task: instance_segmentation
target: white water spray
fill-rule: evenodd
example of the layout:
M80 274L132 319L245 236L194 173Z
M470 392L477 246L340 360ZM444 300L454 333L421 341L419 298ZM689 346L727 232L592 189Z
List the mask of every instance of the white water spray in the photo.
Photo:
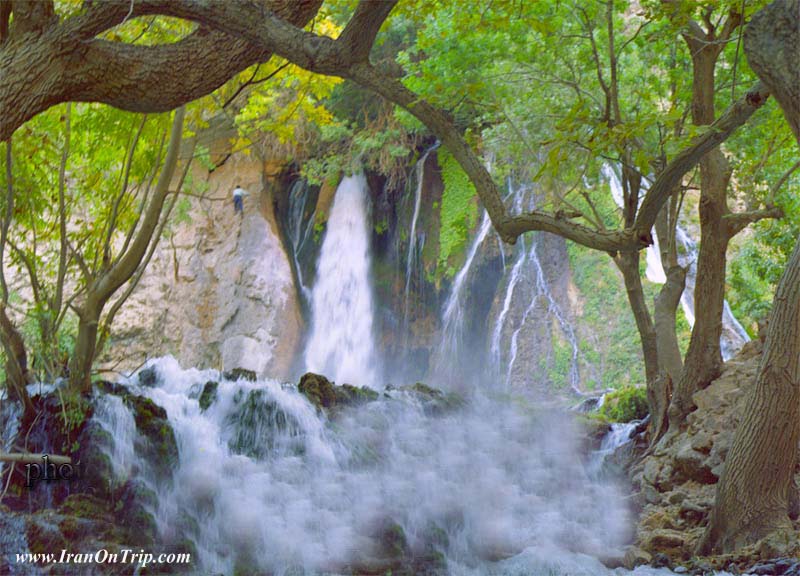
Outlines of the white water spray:
M363 386L380 387L378 366L373 333L373 302L370 282L369 227L367 221L367 183L363 174L344 178L337 189L319 259L316 280L312 293L312 329L305 353L306 370L326 375L337 382Z
M197 398L204 381L221 379L217 371L182 370L173 358L151 362L160 375L156 387L134 387L135 393L146 395L165 408L179 444L180 460L172 486L158 486L159 524L163 534L181 534L195 541L203 571L232 573L236 570L280 575L348 572L347 566L378 567L386 526L399 526L407 542L409 555L440 554L447 562L446 574L470 576L495 574L612 574L587 554L600 555L624 543L630 522L619 494L610 484L589 480L575 449L575 437L569 421L555 410L473 396L466 407L443 414L431 414L413 394L393 390L379 400L339 414L333 427L295 390L272 381L220 381L216 398L206 411L200 409ZM517 561L496 562L514 555Z

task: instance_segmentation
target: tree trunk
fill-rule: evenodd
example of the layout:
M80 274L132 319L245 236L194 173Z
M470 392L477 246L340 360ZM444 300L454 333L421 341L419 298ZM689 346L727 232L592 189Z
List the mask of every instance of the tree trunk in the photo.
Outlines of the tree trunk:
M754 387L750 390L717 489L716 499L707 530L698 548L700 553L727 552L754 542L775 531L791 530L790 509L796 507L797 497L794 476L800 432L800 242L797 243L777 288L762 358ZM753 16L744 36L744 47L751 67L775 95L800 145L800 58L800 0L777 0Z
M27 355L24 342L18 331L9 318L4 307L0 305L0 337L6 358L6 375L9 397L22 403L26 415L31 415L34 410L33 405L26 388L29 377L27 367Z
M0 335L6 357L6 375L12 396L21 401L26 409L31 408L30 399L25 388L29 382L29 375L27 367L27 355L24 342L18 331L8 317L4 308L0 306Z
M651 402L651 445L658 441L666 430L668 408L674 385L680 377L683 368L682 357L677 338L676 327L676 314L685 285L686 270L677 264L670 267L666 272L667 280L656 297L654 308L654 320L660 372L657 384L653 388L654 398Z
M92 303L87 303L80 309L78 331L74 351L70 363L69 385L71 389L82 393L91 391L91 376L97 341L98 329L102 307Z
M659 369L656 335L652 320L645 299L639 269L639 262L640 256L639 252L625 252L618 255L614 258L614 262L622 273L630 306L634 316L640 337L643 352L648 390L648 399L650 396L650 389L658 377Z
M666 281L656 297L654 304L654 320L660 371L658 379L651 388L649 399L651 409L650 434L650 445L654 445L665 433L668 422L667 415L674 384L680 377L683 365L676 329L676 314L685 286L686 270L678 264L675 230L677 224L678 200L678 191L672 194L671 202L663 207L656 221L656 230L659 241L661 264L666 273Z
M718 485L715 505L705 537L700 546L700 553L720 552L727 553L758 540L776 530L791 530L789 507L794 487L793 478L800 435L800 243L797 244L778 287L763 354L755 386L751 389Z
M692 396L698 390L704 388L721 374L722 360L720 343L724 297L727 246L730 239L724 217L728 212L726 194L731 168L719 147L707 153L700 162L701 195L699 208L701 231L701 239L697 265L697 275L694 295L695 303L695 322L683 370L677 384L670 408L670 426L678 430L685 417L694 407ZM699 126L712 124L714 120L714 92L715 82L714 71L719 50L717 46L702 43L701 38L699 42L688 41L693 60L693 90L692 115L694 124Z

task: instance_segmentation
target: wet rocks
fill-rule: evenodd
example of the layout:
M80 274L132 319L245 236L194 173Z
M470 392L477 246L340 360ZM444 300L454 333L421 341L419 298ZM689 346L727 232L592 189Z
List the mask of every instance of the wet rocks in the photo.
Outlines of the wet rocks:
M256 372L255 371L242 368L233 368L232 370L223 372L223 377L227 380L233 381L244 380L252 382L255 382L257 378Z
M298 391L302 394L319 410L328 410L340 407L355 405L377 400L379 396L377 392L367 387L360 388L346 384L339 387L323 376L308 372L303 375L298 386Z
M233 433L228 442L229 447L233 452L258 459L264 458L275 449L288 450L300 455L305 449L303 429L293 416L285 411L261 389L249 391L246 397L238 401L240 405L237 411L228 418L228 424Z
M198 400L201 411L207 410L213 403L216 400L219 383L215 381L207 381L204 386Z

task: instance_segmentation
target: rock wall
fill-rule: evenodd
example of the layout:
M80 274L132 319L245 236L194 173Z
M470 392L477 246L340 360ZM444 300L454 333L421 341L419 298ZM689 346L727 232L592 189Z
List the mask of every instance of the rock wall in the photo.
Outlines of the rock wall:
M302 320L289 262L279 239L270 197L269 175L277 173L275 167L248 156L236 153L211 172L196 166L192 171L193 194L200 194L207 187L203 200L193 195L187 222L178 224L162 238L156 253L141 282L115 320L110 347L102 359L105 368L122 371L134 368L147 358L172 353L183 366L230 368L240 367L279 379L287 379L301 334ZM238 183L251 194L244 199L244 216L234 215L231 192Z
M749 389L754 385L761 357L761 342L755 340L745 345L740 354L724 365L722 376L692 397L698 409L688 416L686 430L662 443L651 453L639 458L634 457L629 471L637 496L640 513L634 548L629 551L627 560L628 566L656 561L662 565L687 564L695 570L726 569L743 570L754 563L786 555L788 551L765 542L752 549L744 549L739 554L722 557L694 558L694 551L707 526L709 513L714 503L716 488ZM757 574L773 574L768 569Z

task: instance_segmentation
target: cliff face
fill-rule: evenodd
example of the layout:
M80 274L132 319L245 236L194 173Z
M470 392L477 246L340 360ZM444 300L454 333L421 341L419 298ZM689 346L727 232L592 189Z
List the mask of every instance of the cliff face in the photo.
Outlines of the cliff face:
M575 251L560 238L542 233L527 234L515 247L504 245L490 228L481 234L481 212L454 262L454 274L440 274L437 268L440 239L440 211L445 190L435 149L425 162L409 167L405 181L391 182L369 173L371 277L375 298L375 340L390 382L434 381L443 364L467 358L463 372L507 386L570 394L571 389L589 390L642 382L639 338L624 298L621 281L610 260L597 253ZM127 371L140 365L145 358L173 354L183 366L227 368L242 367L282 380L297 377L320 247L324 240L335 184L313 187L302 181L294 168L235 153L210 173L197 165L192 174L190 205L165 235L141 283L117 317L111 342L99 368ZM457 338L459 351L443 351L443 311L463 270L461 295L456 303L460 320ZM238 183L248 191L243 218L234 214L231 192ZM224 158L226 150L215 150L213 155ZM602 282L595 281L598 270L604 271Z
M302 320L289 263L278 236L269 194L270 167L253 158L235 154L211 173L199 168L193 171L193 192L207 188L206 198L191 197L187 216L162 238L156 253L139 286L117 316L109 348L103 358L104 367L121 371L136 368L146 357L173 354L183 366L232 368L242 367L279 379L287 378L300 337ZM244 216L234 214L231 193L237 183L250 193L244 202Z

